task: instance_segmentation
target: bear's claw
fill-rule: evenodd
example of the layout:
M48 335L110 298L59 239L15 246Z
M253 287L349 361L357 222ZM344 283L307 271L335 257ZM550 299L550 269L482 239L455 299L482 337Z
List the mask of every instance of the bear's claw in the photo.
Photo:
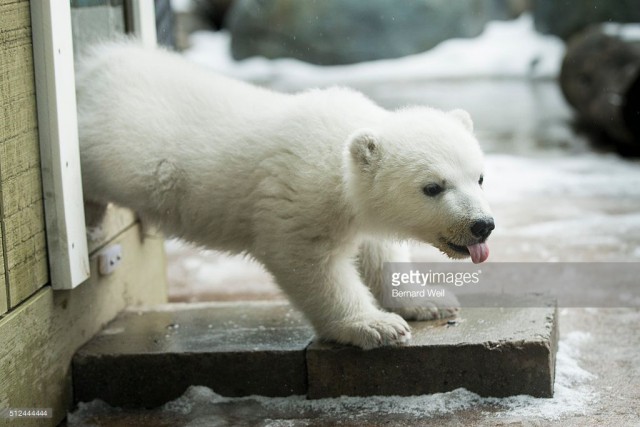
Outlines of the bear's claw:
M411 331L409 326L403 318L396 314L379 311L355 318L347 319L337 322L332 322L330 326L321 334L324 339L335 341L339 343L353 345L365 349L370 349L387 345L397 345L405 343L411 339Z

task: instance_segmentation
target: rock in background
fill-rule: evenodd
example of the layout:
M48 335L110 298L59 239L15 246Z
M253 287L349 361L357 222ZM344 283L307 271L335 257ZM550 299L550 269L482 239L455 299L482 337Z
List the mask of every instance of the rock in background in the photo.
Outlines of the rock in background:
M257 55L269 58L289 57L320 65L346 64L379 59L400 57L425 51L450 38L470 37L479 36L488 20L512 17L519 6L526 5L526 1L520 0L499 1L495 0L335 0L235 0L225 22L232 35L232 52L235 59L242 59Z
M591 27L572 38L568 45L560 76L560 84L567 100L575 108L583 122L589 127L602 132L616 143L623 154L637 154L640 150L640 25L601 24Z
M640 0L534 0L533 9L536 29L542 33L556 35L566 40L579 31L594 23L607 22L618 22L622 23L635 22L640 22Z

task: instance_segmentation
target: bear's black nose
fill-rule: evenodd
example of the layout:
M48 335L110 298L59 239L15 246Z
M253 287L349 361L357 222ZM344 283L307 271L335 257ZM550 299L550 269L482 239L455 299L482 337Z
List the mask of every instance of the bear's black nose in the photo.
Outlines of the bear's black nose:
M483 240L487 238L495 227L494 221L492 218L486 219L478 220L473 223L471 227L471 231L474 236L483 239Z

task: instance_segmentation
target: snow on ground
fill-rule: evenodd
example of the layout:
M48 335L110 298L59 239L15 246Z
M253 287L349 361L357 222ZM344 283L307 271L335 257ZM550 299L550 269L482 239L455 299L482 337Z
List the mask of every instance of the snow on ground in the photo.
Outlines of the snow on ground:
M544 158L494 154L487 156L486 167L485 191L493 210L497 223L502 225L496 229L494 236L518 237L525 241L533 239L555 241L560 237L584 248L600 244L607 247L615 246L620 259L638 258L632 246L640 243L640 162L627 160L611 155L587 153L581 155ZM624 253L625 243L630 243L632 247Z
M606 23L603 25L603 29L606 34L610 36L617 37L625 41L634 42L640 41L640 24L635 23L631 24Z
M267 82L274 87L301 88L312 86L325 86L337 84L364 83L399 80L432 79L456 79L486 77L496 78L553 77L558 75L564 51L564 45L557 37L541 35L534 30L533 19L529 14L512 21L496 21L488 23L483 33L479 37L468 39L450 39L426 52L397 59L381 60L341 66L317 66L293 59L279 59L273 60L257 57L235 62L230 54L230 35L226 32L196 32L190 37L191 47L184 54L188 59L225 74L250 81Z
M487 156L484 188L491 203L511 203L534 196L578 198L583 197L601 197L625 199L630 198L640 199L640 163L636 161L626 160L612 154L599 154L587 153L579 156L542 158L516 156L505 154L494 154Z
M167 271L169 285L169 297L172 302L179 302L237 300L259 300L279 298L282 294L280 290L276 287L270 274L266 272L260 264L246 257L238 255L234 256L211 250L205 250L188 245L178 240L167 240L165 247L168 260Z
M172 10L177 13L188 13L193 11L194 7L193 1L191 0L170 0Z
M523 395L504 398L486 398L461 388L450 392L408 397L393 396L347 397L308 400L303 396L277 397L252 396L237 398L224 397L203 386L192 386L180 397L157 410L168 418L173 415L185 416L189 421L196 423L217 416L219 407L236 405L251 408L249 417L262 420L274 417L285 419L319 416L345 420L356 420L378 414L390 415L420 419L435 417L471 409L479 410L486 415L506 420L525 417L528 421L539 420L556 420L566 416L588 414L597 397L590 383L594 376L579 366L582 347L587 346L592 338L587 332L573 331L560 341L557 358L555 394L553 399L539 398ZM96 400L88 403L80 403L78 409L69 415L69 426L80 425L93 417L118 412L118 408L111 408L103 402Z

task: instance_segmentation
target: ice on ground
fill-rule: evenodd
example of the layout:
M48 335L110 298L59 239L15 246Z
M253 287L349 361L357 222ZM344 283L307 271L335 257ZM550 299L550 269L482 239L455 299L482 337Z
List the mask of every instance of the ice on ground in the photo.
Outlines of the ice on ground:
M337 84L366 83L401 80L484 78L545 78L558 76L564 52L564 44L559 38L535 32L532 16L525 14L513 21L496 21L488 23L483 33L479 37L468 39L450 39L426 52L401 58L337 66L319 66L288 58L271 60L261 57L250 58L242 61L235 61L230 54L230 33L202 31L191 34L191 47L183 54L190 60L227 75L256 82L268 82L271 86L297 89L313 86L325 86Z
M514 241L529 245L535 241L543 243L555 254L575 253L576 261L589 252L593 252L592 261L598 256L603 260L631 260L639 258L636 247L640 241L640 161L622 159L614 155L593 154L553 157L528 157L492 154L487 156L484 187L498 225L492 237L508 236ZM541 254L540 260L550 260Z
M559 344L559 348L556 357L556 367L555 390L553 399L537 399L530 396L517 396L500 399L493 399L497 404L506 407L505 417L517 417L528 418L532 417L555 420L565 415L574 414L584 415L588 413L590 405L597 399L597 393L589 385L589 381L596 377L579 366L580 348L583 344L587 344L592 338L589 333L580 331L572 331Z
M583 153L575 155L554 155L540 154L530 157L496 154L487 155L484 188L491 206L497 226L491 237L492 253L491 261L549 261L599 262L636 261L640 259L640 191L640 164L638 160L624 159L612 154ZM428 251L422 248L420 252L429 255Z
M403 397L397 396L347 397L308 400L303 396L279 397L252 396L237 398L224 397L203 386L192 386L179 398L156 410L168 417L179 415L193 421L201 421L235 405L250 407L251 412L243 412L248 416L263 420L267 418L290 419L316 417L345 420L371 419L377 415L397 415L403 418L427 418L445 415L468 409L482 410L484 416L506 419L513 418L532 420L557 420L566 416L588 414L598 397L589 383L595 376L581 368L579 362L582 346L587 345L592 338L588 332L573 331L560 341L557 356L555 394L553 398L536 398L524 395L504 398L485 398L464 389L429 395ZM88 403L81 403L77 411L69 415L69 426L80 425L83 420L120 411L116 408L111 408L103 402L96 400Z
M490 202L498 203L505 202L513 202L534 196L557 197L590 197L623 198L640 200L640 162L621 158L615 155L591 154L587 153L575 156L543 157L526 157L498 154L487 155L484 187Z

